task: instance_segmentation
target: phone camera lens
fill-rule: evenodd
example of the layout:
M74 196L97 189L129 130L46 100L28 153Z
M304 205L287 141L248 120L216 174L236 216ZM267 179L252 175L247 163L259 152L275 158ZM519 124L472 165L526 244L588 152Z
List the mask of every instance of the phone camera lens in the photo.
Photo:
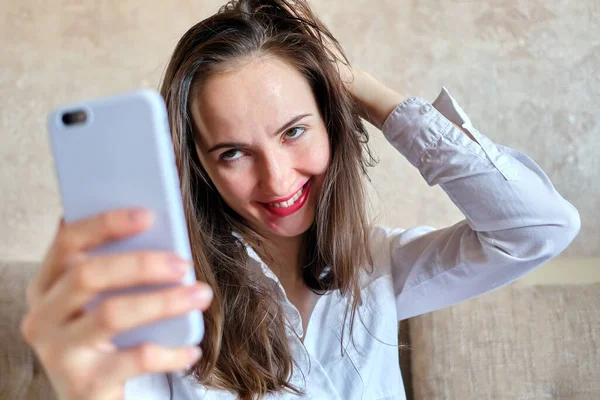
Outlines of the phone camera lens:
M86 112L82 110L78 110L78 111L63 113L62 120L65 125L69 125L80 124L85 122L87 118Z

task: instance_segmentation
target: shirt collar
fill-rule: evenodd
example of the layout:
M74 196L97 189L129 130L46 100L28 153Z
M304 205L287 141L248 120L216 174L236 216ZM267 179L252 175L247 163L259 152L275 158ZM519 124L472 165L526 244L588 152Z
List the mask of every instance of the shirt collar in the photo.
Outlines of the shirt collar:
M263 261L258 255L254 249L250 246L240 234L236 232L232 232L232 235L235 237L243 244L250 259L256 263L261 269L262 273L268 278L274 281L283 289L280 281L274 273Z

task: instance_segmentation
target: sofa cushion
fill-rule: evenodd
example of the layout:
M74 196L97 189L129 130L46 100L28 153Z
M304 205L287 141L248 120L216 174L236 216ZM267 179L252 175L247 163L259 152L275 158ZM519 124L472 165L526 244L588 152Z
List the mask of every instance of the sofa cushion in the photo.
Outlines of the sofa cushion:
M496 291L452 307L411 319L410 324L413 388L416 399L548 399L600 399L600 284L548 286L525 286L514 284Z
M20 322L26 311L25 296L25 290L28 282L37 269L38 264L25 262L0 262L0 376L2 380L0 387L0 399L16 399L23 400L54 399L52 388L43 370L34 353L22 337L19 328Z

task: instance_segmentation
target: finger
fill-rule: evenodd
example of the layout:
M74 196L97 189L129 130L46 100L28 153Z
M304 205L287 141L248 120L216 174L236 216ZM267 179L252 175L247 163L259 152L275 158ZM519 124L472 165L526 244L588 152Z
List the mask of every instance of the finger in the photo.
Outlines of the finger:
M212 300L212 291L208 285L204 283L198 282L194 285L182 286L146 293L114 297L104 300L99 306L67 325L68 336L75 345L106 343L117 334L135 327L163 319L178 316L197 309L205 311Z
M201 349L197 346L170 348L160 346L149 343L147 343L128 349L122 350L117 354L116 361L112 364L112 368L107 372L106 381L109 386L122 384L127 380L136 376L148 373L165 373L175 371L181 371L198 361L201 357Z
M118 209L94 215L89 218L83 219L67 224L64 234L64 246L75 251L87 251L106 243L125 238L134 234L139 233L149 228L152 222L152 215L148 210L142 209Z
M148 229L152 222L152 216L148 211L141 209L121 209L100 214L68 224L61 225L42 267L30 284L31 288L32 298L39 297L49 289L69 265L76 264L84 255L81 253L108 242L125 238Z
M180 281L183 276L190 268L190 264L174 254L165 252L138 252L89 257L62 275L57 282L48 292L35 311L39 329L44 330L63 323L76 313L81 311L99 292L141 285L175 283Z
M76 268L68 272L70 287L75 290L91 291L95 292L134 286L144 284L155 284L179 278L190 269L191 263L170 252L150 251L104 255L95 257L89 257Z

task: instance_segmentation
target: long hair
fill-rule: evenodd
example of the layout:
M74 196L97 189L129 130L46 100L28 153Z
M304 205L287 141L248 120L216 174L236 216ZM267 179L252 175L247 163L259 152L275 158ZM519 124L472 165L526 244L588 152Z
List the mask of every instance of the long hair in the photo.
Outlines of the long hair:
M318 294L336 290L348 298L344 319L350 318L350 336L355 315L361 301L359 272L373 267L369 252L369 226L365 211L367 168L375 163L367 144L368 134L359 116L359 107L339 77L334 61L348 63L338 42L313 13L304 0L241 0L228 2L214 15L198 23L186 32L175 48L161 84L161 93L167 105L184 207L192 249L194 267L199 280L207 282L215 293L211 306L204 314L206 333L201 345L203 356L188 372L207 387L235 392L241 399L260 398L270 392L286 390L299 394L303 391L289 383L295 366L287 338L284 312L272 290L253 277L247 266L248 258L246 246L250 246L262 256L265 240L225 203L200 162L196 149L198 131L192 120L190 106L199 88L212 74L231 68L244 59L266 55L281 57L295 67L310 84L328 133L330 144L330 161L318 199L314 221L304 237L309 262L303 273L305 284ZM268 253L264 262L269 263Z

